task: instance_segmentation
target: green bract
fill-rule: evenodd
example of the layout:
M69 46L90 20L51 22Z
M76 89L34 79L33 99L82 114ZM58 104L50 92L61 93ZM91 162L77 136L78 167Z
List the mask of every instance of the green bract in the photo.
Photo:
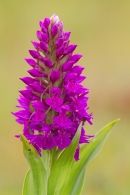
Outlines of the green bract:
M38 156L37 152L35 150L32 145L30 145L23 135L21 135L22 143L23 141L24 154L30 166L30 171L28 172L24 181L23 191L23 195L30 195L28 194L35 195L81 195L84 179L86 167L89 162L94 158L95 158L100 151L113 126L119 121L119 118L106 126L100 130L90 142L88 145L83 145L80 152L80 159L77 163L73 158L79 139L82 125L80 125L75 136L72 141L71 145L62 152L60 156L53 156L53 161L52 158L52 153L49 154L48 151L44 151L42 158ZM47 163L51 161L51 164ZM58 153L54 152L55 155Z

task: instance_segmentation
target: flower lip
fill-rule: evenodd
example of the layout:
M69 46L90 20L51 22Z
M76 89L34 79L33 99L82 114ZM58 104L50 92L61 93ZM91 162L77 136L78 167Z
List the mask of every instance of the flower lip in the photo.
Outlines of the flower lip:
M61 89L57 87L53 87L50 92L51 95L56 96L56 95L59 96L61 95Z
M32 106L35 110L42 110L40 111L45 110L45 107L43 103L41 102L34 102L33 101Z

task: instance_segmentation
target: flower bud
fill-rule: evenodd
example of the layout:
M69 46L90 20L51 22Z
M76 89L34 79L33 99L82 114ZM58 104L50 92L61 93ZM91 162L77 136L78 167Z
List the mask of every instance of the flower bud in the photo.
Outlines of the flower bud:
M51 75L50 73L50 78L52 82L54 82L59 79L60 79L60 71L56 70L52 70Z

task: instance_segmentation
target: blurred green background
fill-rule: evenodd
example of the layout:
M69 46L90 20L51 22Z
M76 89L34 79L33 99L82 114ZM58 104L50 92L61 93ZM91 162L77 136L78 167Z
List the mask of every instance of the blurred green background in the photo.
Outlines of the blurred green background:
M15 105L17 104L16 99L19 95L18 90L23 89L24 85L20 82L19 78L28 74L26 72L29 68L23 59L29 57L28 50L32 48L30 40L36 40L35 32L38 28L38 22L45 17L49 17L55 12L64 23L64 29L67 31L72 30L71 43L75 43L79 45L76 52L84 55L80 62L86 68L84 74L88 77L84 85L90 88L89 100L90 110L94 115L93 126L86 125L86 131L92 134L96 132L102 127L111 121L120 117L121 121L116 125L98 157L90 163L87 169L83 195L130 195L130 0L68 0L64 1L60 0L53 1L49 0L0 0L0 89L0 153L0 195L21 195L22 185L25 174L28 169L28 165L22 153L22 146L19 140L15 139L13 135L20 132L22 127L16 123L10 112L16 110Z

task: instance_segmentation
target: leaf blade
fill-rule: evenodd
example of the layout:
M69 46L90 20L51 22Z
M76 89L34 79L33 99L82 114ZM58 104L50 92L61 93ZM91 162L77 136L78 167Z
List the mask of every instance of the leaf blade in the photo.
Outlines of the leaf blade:
M70 146L63 151L63 152L57 161L52 168L50 176L48 182L48 195L59 195L62 188L66 185L69 175L71 167L73 160L73 158L76 148L77 147L80 135L82 126L82 124L80 124L76 133L76 134L73 139Z
M90 143L87 145L85 145L81 148L80 155L81 156L79 161L77 163L73 161L72 169L70 175L69 179L66 186L65 186L64 190L61 191L61 195L67 195L65 194L74 195L80 195L82 190L83 183L85 174L85 170L87 165L91 160L95 158L100 151L104 143L110 132L112 127L120 120L118 119L110 123L103 128L96 134L94 139L92 139Z
M20 134L21 139L23 144L23 150L26 160L27 158L28 163L29 163L33 178L34 189L35 195L47 195L47 176L46 171L41 160L34 147L30 144L29 143L27 139L26 139L24 135Z
M29 194L34 195L34 190L33 181L33 177L31 171L29 170L26 175L24 181L22 192L22 195L28 195Z

